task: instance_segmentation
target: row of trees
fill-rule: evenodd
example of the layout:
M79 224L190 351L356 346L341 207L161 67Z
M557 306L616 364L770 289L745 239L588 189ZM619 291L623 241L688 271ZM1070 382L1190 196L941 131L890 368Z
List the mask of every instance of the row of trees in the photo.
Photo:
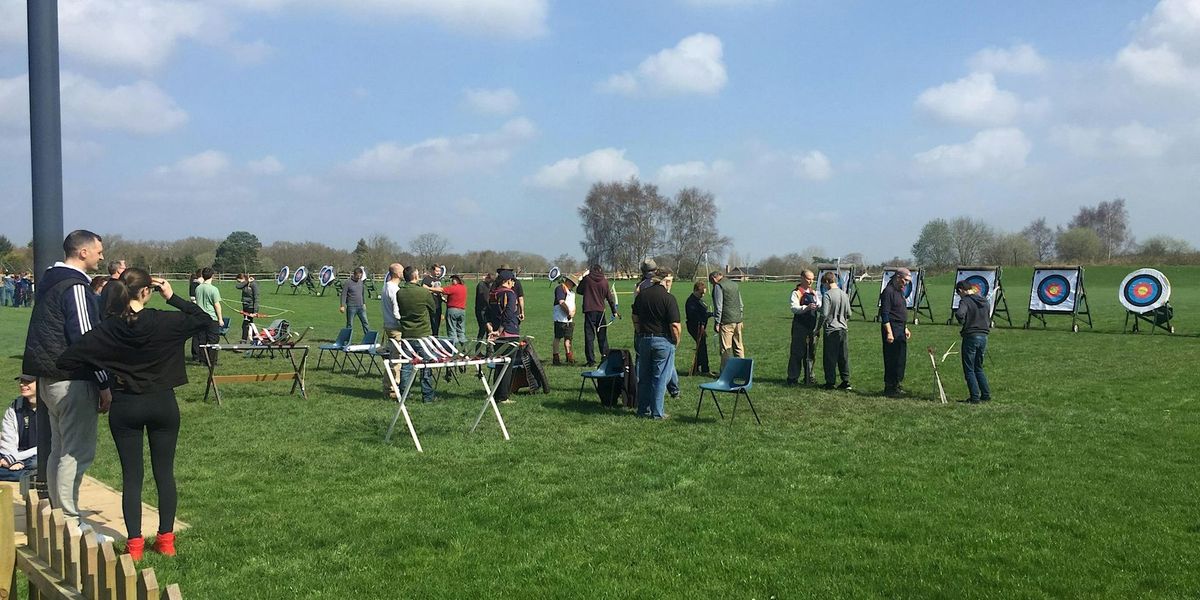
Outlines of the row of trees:
M645 258L652 257L661 265L671 267L684 276L693 276L709 257L719 259L731 243L730 238L721 235L716 226L717 208L712 194L697 188L682 188L673 198L663 196L655 185L631 177L628 181L596 183L592 186L578 211L585 237L580 243L588 263L601 263L611 270L634 271Z
M1083 263L1111 261L1130 256L1161 261L1166 260L1195 261L1195 250L1186 241L1164 236L1156 236L1138 244L1129 229L1129 216L1124 200L1120 198L1091 207L1082 207L1066 226L1051 227L1044 218L1036 219L1019 232L996 231L981 220L963 216L951 220L935 219L925 224L912 248L912 255L917 264L934 268L983 263L1001 265L1026 265L1056 261Z

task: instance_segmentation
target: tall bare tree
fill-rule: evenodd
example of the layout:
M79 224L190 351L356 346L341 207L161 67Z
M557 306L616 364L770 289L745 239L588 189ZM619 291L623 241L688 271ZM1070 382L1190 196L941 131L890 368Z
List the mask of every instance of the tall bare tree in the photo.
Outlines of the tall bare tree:
M419 266L423 268L441 259L446 253L450 246L449 240L435 233L423 233L415 238L410 242L409 247L413 255L420 261Z
M694 277L703 262L706 254L723 254L725 249L731 244L731 239L721 235L716 226L717 210L713 195L693 187L680 190L673 199L667 212L664 249L665 253L673 262L678 275Z
M982 260L984 252L992 242L994 235L990 228L981 221L964 216L956 218L950 222L950 229L957 260L960 265L970 265L977 264Z
M1034 247L1036 260L1043 263L1053 260L1055 256L1056 231L1048 226L1044 216L1033 221L1021 231L1021 235L1025 237Z
M578 210L585 237L580 243L590 262L600 262L618 270L633 270L645 258L653 255L662 243L663 224L667 216L668 201L659 194L657 186L641 182L635 176L624 182L607 182L593 184L584 203Z
M1104 258L1109 259L1125 251L1133 242L1128 223L1129 215L1125 205L1125 200L1120 197L1111 201L1099 203L1095 208L1082 207L1068 225L1068 229L1085 228L1093 230L1100 237Z

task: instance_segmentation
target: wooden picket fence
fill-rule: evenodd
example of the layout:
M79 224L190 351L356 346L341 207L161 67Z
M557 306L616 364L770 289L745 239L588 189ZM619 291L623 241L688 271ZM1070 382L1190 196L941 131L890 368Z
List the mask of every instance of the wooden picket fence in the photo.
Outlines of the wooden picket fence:
M153 569L137 570L129 554L116 555L111 540L98 545L94 532L82 537L79 527L66 519L61 509L51 509L48 500L39 500L36 491L30 490L25 497L25 518L27 541L24 546L16 547L15 538L12 488L4 487L0 492L0 600L9 600L16 591L17 572L21 571L29 582L29 600L134 600L181 599L182 595L178 584L172 584L161 590Z

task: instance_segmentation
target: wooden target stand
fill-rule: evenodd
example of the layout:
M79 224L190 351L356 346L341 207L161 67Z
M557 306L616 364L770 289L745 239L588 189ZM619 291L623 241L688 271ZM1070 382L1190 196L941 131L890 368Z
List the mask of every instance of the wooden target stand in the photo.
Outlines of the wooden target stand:
M255 383L291 380L292 384L289 394L294 394L298 387L303 398L307 400L305 381L305 375L309 346L298 346L294 344L204 344L200 346L208 371L208 378L203 401L207 401L211 390L219 406L222 402L218 383ZM261 351L268 350L279 351L290 360L292 371L284 372L229 375L215 375L217 365L212 362L210 351ZM295 351L300 351L299 361L295 355Z
M1007 323L1009 327L1013 326L1002 283L1002 268L998 266L965 266L957 268L960 271L977 271L994 270L996 274L995 279L995 293L991 302L992 308L991 323L994 328L998 320L998 316L1002 317ZM953 301L951 307L950 314L946 324L949 325L953 324L955 320ZM953 287L952 294L955 294Z
M916 286L915 291L916 296L912 307L907 307L911 315L911 322L914 326L919 324L919 318L921 314L927 315L930 322L934 322L935 318L932 312L932 308L927 296L924 281L924 268L916 269L917 272L910 284ZM877 322L880 320L877 314L873 320Z
M1079 332L1079 324L1085 318L1089 329L1094 327L1090 313L1090 306L1087 300L1086 288L1084 284L1084 267L1075 265L1068 266L1040 266L1035 268L1035 272L1039 270L1049 270L1078 269L1079 275L1076 283L1077 289L1077 298L1070 312L1072 332ZM1037 319L1042 323L1043 328L1047 327L1046 315L1065 315L1067 311L1038 310L1030 309L1027 318L1027 322L1023 325L1023 329L1029 329L1033 319Z

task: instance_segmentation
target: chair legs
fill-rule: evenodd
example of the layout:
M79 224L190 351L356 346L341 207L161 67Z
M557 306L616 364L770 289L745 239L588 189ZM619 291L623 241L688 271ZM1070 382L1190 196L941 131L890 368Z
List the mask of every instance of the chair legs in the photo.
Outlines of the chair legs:
M735 394L735 402L732 415L730 421L730 425L731 427L736 416L736 409L741 396L744 394L755 418L758 425L762 424L760 419L747 391L741 390Z
M715 395L715 393L709 390L711 396L721 418L724 419L723 412ZM703 394L705 390L701 389L696 412L696 418L699 418L700 411L703 400Z

